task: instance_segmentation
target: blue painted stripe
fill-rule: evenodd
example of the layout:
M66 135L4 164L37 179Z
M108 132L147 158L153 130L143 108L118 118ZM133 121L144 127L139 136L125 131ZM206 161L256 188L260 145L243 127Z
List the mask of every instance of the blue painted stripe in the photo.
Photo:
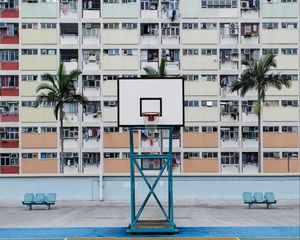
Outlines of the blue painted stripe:
M104 227L106 228L101 227L97 228L93 227L80 227L76 228L0 228L0 239L9 238L13 239L24 238L61 238L84 237L141 237L141 235L129 235L126 232L126 228ZM186 227L182 228L179 228L179 234L173 235L155 235L155 237L160 237L164 236L173 238L184 237L255 237L287 237L300 238L300 227ZM153 235L142 235L144 237L154 237Z

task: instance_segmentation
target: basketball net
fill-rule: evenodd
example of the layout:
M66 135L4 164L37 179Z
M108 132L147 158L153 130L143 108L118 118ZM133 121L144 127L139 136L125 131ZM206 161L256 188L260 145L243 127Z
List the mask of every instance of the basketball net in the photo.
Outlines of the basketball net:
M143 118L145 125L145 130L147 131L146 135L149 140L150 147L153 147L154 143L155 135L156 130L158 121L159 121L160 113L158 112L144 112L143 114Z

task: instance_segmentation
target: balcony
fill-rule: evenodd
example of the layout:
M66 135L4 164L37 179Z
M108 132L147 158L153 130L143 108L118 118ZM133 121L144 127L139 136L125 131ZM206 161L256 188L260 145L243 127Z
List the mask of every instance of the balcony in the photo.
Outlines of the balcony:
M21 40L21 44L32 45L56 45L57 43L57 36L58 34L56 29L22 29L20 30Z
M239 60L239 50L237 49L220 49L220 69L223 70L238 70Z
M242 23L241 26L241 43L244 44L258 44L260 43L259 34L259 24L257 23Z
M167 19L173 22L179 19L180 15L179 8L179 0L172 1L166 0L161 2L161 16L163 19Z
M240 171L239 166L240 168L239 161L239 153L235 152L221 152L221 172L224 173L239 173Z
M78 18L78 4L77 0L60 0L60 18Z
M100 30L100 24L96 23L85 23L83 24L82 33L82 42L85 46L85 44L90 45L99 45L100 43L100 35L101 37Z
M64 44L69 45L77 45L78 43L78 24L68 23L62 23L60 27L60 43L64 45Z
M129 136L127 132L116 132L112 133L104 133L103 136L103 147L106 148L129 148ZM134 133L133 138L134 136L134 147L137 148L139 147L138 137L138 133Z
M90 19L99 19L100 17L100 0L94 1L85 0L82 2L83 6L82 14L83 18Z
M141 33L140 40L141 44L145 45L149 45L158 44L159 42L159 26L158 24L154 24L145 23L141 24Z
M0 148L19 148L19 128L15 127L5 127L0 128Z
M56 149L58 146L58 142L57 133L22 133L21 136L21 144L22 148L27 149Z
M240 117L239 114L240 113L239 110L238 101L220 101L220 121L223 122L238 122Z
M234 148L239 147L239 128L237 127L221 127L220 130L220 135L221 133L220 139L220 143L222 148L223 147Z
M118 18L123 19L128 19L132 18L137 19L139 16L139 6L137 2L120 3L121 1L116 2L118 3L103 3L102 12L103 16L101 17L106 18L114 19Z
M220 75L220 95L222 98L231 97L237 97L237 92L231 92L231 88L230 88L233 83L238 80L238 75Z
M179 34L180 28L178 23L173 23L167 24L169 23L165 23L161 24L162 37L161 42L163 44L179 44L180 42L180 36Z
M101 147L100 144L100 135L101 137L100 127L87 127L83 128L83 138L82 142L83 148L93 148L98 149Z
M190 45L194 44L198 45L199 44L218 44L218 30L214 29L189 29L191 30L186 29L182 29L181 34L181 43L184 44Z
M39 18L46 19L50 19L48 18L56 19L58 15L57 16L57 12L58 6L56 1L54 2L45 2L37 1L33 3L27 2L23 2L22 0L20 9L22 18L30 18L37 19L35 18L41 19Z
M0 18L19 18L19 13L18 2L12 1L14 0L10 0L6 2L8 3L2 3L2 8L0 10Z
M241 14L242 18L247 19L255 19L259 18L259 6L258 1L257 1L244 0L240 2L240 4Z
M19 120L19 107L18 102L6 102L2 101L4 102L0 102L0 122L18 122Z
M19 35L18 24L10 23L8 23L0 22L0 44L18 44L19 42Z
M90 101L87 105L83 106L83 122L99 123L101 121L102 115L101 108L101 104L100 100L99 102L94 101Z
M257 114L255 112L255 107L257 103L257 101L253 101L252 100L248 101L242 101L242 121L245 122L257 122L258 120Z
M218 133L214 132L210 133L202 132L184 132L183 137L183 147L186 148L217 148L218 146Z
M0 96L19 96L19 77L16 75L0 75Z
M87 96L96 97L100 97L101 90L100 87L100 76L98 75L83 75L82 77L83 85L82 90L84 95Z
M141 3L141 18L146 18L146 19L150 18L154 19L158 18L158 0L154 0L150 1L146 0L142 0Z
M258 153L256 152L243 152L242 155L242 172L245 173L258 173Z
M238 43L239 33L239 27L238 23L234 22L236 23L220 23L220 43L223 44L231 44L233 45Z
M63 62L64 64L65 69L67 73L71 72L73 70L78 69L78 50L76 49L62 49L64 50L60 50L60 62Z
M83 65L82 67L84 71L99 71L100 69L100 50L92 49L88 49L90 50L83 50Z
M217 55L186 55L182 56L182 69L185 70L217 70L218 68L218 64Z
M249 126L246 126L242 127L242 147L258 148L258 127Z

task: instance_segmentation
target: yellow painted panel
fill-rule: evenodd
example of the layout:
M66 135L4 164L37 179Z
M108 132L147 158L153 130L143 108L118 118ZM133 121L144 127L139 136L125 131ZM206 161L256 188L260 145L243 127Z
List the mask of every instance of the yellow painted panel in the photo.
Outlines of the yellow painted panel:
M128 44L138 44L138 30L115 29L111 30L103 30L103 44L121 44L119 45Z
M21 29L20 34L20 38L21 44L57 44L57 39L58 35L57 33L57 29Z
M182 69L185 70L217 70L218 68L218 66L217 55L210 56L196 55L192 55L190 56L183 56L182 59Z
M105 96L116 96L117 94L117 81L110 80L108 81L103 81L102 95Z
M21 80L19 89L20 95L21 96L36 96L37 94L36 95L36 90L37 86L42 82L38 81L22 81Z
M44 123L52 122L56 122L56 120L53 112L53 108L39 107L34 108L32 107L21 107L20 116L20 121L23 122L33 123L36 122L46 122Z
M299 108L295 107L264 107L263 110L262 114L263 118L263 121L272 121L270 122L283 121L290 122L295 121L295 122L299 121Z
M218 31L216 30L182 30L181 40L182 44L218 44Z
M195 96L202 95L209 96L214 95L218 95L219 91L219 85L217 81L185 81L185 95L190 96Z
M277 63L277 69L284 70L289 70L298 69L299 61L299 56L297 55L280 55L275 58Z
M185 120L188 122L197 122L218 121L219 117L218 112L218 108L214 107L185 107Z
M105 70L139 70L139 65L138 56L112 56L104 55L102 58L102 69Z
M52 56L46 55L21 55L20 58L20 66L21 70L27 70L46 71L56 71L57 69L57 57L56 55Z

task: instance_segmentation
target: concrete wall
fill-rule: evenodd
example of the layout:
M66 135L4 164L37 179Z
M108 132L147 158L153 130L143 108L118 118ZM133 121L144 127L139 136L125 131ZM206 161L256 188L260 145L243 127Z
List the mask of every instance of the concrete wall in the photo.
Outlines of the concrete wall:
M106 148L127 148L127 150L130 146L129 141L129 135L127 132L123 132L121 133L104 133L103 138L103 147ZM134 145L135 147L139 147L138 140L138 133L134 133Z
M23 173L35 173L39 174L46 173L58 173L58 160L56 159L22 159L21 170L20 172Z
M121 29L115 29L111 30L111 29L108 30L103 28L102 33L103 44L110 44L108 45L114 44L118 44L122 45L127 44L138 44L139 34L138 30L134 29L133 30Z
M210 148L214 148L218 147L218 133L209 133L197 132L199 133L193 132L185 132L183 135L183 147L186 148Z
M218 44L219 39L218 34L218 30L211 30L193 29L194 30L183 29L182 31L181 40L182 44L197 44L195 45L202 44Z
M185 81L184 83L185 91L185 95L188 96L202 96L200 95L209 96L217 96L219 93L219 82L215 81Z
M54 3L25 3L21 2L21 8L20 6L21 13L21 17L24 18L57 18L58 13L57 8L58 8L58 4L56 2Z
M242 205L242 192L247 191L253 192L256 191L273 191L277 199L300 199L300 177L296 175L292 176L281 176L277 175L269 176L242 176L233 175L229 176L178 176L174 177L174 199L240 199ZM1 190L0 201L9 200L22 201L25 192L46 192L57 192L57 200L97 200L99 197L98 176L37 176L33 177L25 176L16 176L9 175L5 176L0 176L0 188ZM129 201L130 193L129 176L104 176L104 200L124 200ZM138 198L144 197L148 190L145 184L139 178L136 182L136 190ZM167 185L164 177L158 185L156 192L162 198L166 198L166 189Z
M57 133L22 133L21 136L22 136L22 140L21 145L22 143L22 148L33 149L48 148L46 149L53 148L57 149Z
M208 159L201 158L197 159L184 159L183 170L184 173L218 173L219 171L219 161L217 158L213 159Z
M47 44L57 44L57 37L58 33L57 29L21 29L20 32L20 39L22 44Z
M298 133L293 133L283 132L281 133L263 133L263 144L265 148L296 148L299 146L298 143Z
M204 70L202 69L209 70L217 70L218 68L218 66L217 55L207 56L197 55L195 56L183 56L182 59L182 69L185 70Z

